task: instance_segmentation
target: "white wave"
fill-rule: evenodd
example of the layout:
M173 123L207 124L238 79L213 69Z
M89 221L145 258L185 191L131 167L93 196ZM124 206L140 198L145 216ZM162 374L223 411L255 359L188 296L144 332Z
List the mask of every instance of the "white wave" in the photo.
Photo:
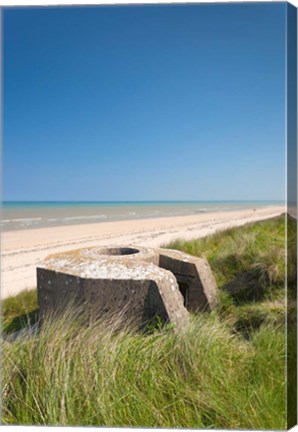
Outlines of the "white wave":
M40 217L36 218L25 218L13 219L10 221L15 222L21 222L30 223L31 221L35 221L42 220L42 218Z
M147 216L155 216L161 214L161 215L166 214L171 214L171 212L163 211L153 211L149 212L143 215L146 217Z
M90 216L78 216L68 217L64 217L63 220L78 220L95 219L100 219L108 217L105 215L92 215Z

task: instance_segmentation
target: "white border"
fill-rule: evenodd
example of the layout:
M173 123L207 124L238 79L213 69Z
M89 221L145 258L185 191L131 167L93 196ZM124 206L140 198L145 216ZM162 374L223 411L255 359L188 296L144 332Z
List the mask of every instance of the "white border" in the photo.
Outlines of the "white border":
M71 6L106 5L145 4L166 4L199 3L225 3L229 4L234 3L267 3L286 2L283 0L244 0L246 1L232 0L229 1L225 0L186 0L188 1L180 0L142 0L89 0L85 1L81 0L48 0L44 1L36 0L0 0L0 7L33 6L41 6L45 7L50 6ZM11 430L15 432L23 432L44 430L48 432L65 432L69 431L78 432L86 432L88 429L101 431L106 430L110 432L121 432L125 431L132 432L138 431L149 432L155 432L176 431L181 429L161 429L115 428L91 427L55 427L47 426L43 427L39 426L20 426L16 425L12 426L8 426L0 425L0 429ZM298 0L290 0L287 2L298 8ZM298 432L298 426L291 429L294 432ZM194 430L203 432L209 429L196 429ZM223 430L217 429L217 432L225 431Z

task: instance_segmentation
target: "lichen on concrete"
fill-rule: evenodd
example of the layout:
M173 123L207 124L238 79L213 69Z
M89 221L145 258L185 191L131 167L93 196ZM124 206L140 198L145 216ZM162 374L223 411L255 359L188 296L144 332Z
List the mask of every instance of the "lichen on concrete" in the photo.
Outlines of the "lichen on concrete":
M207 261L176 251L161 249L145 248L134 246L114 246L105 248L99 247L78 249L48 256L37 270L39 308L41 315L45 316L47 312L61 308L74 299L79 304L83 303L86 310L91 310L99 316L103 310L112 313L126 309L126 313L140 325L150 322L156 315L162 316L164 321L173 323L176 329L181 329L188 321L188 311L201 310L211 310L216 303L217 293L216 285Z

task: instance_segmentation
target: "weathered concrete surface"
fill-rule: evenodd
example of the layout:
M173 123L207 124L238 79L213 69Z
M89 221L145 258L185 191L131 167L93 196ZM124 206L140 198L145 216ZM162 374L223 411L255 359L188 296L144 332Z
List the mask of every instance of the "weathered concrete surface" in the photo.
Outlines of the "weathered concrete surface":
M165 322L172 322L177 330L188 322L188 313L183 304L183 299L176 280L172 273L166 270L159 268L156 264L158 257L154 251L143 248L88 248L49 256L44 262L43 268L37 268L38 301L40 313L42 320L46 313L65 309L71 301L74 306L83 304L87 313L94 317L98 317L104 314L123 312L139 326L148 323L157 315Z
M215 279L208 263L206 259L196 257L179 251L167 249L157 249L159 256L159 266L172 272L176 278L184 297L184 303L187 309L193 312L198 311L206 311L213 310L218 301L218 292Z
M142 248L135 246L127 247L114 246L106 248L100 247L85 248L47 256L41 267L37 268L38 301L41 319L50 311L54 312L67 308L70 303L74 305L84 305L84 310L93 317L120 312L124 314L136 324L141 326L151 321L157 315L165 322L173 323L176 329L182 328L188 321L188 311L204 311L213 309L217 300L217 291L215 281L206 260L198 258L174 250Z

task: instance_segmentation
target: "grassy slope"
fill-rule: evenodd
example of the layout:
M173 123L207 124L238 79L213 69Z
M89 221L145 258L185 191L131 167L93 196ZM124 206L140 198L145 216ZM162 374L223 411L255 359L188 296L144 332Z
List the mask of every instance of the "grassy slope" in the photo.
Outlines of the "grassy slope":
M264 296L262 301L239 304L223 294L218 309L210 315L193 316L190 327L183 334L175 335L170 330L141 334L129 329L116 333L110 323L95 323L84 328L68 316L47 324L39 335L29 340L18 340L11 344L4 341L3 350L2 402L4 423L63 425L79 425L236 428L257 429L282 429L286 428L285 411L285 339L283 318L284 310L284 222L281 218L233 230L193 242L177 242L171 246L193 254L208 257L220 289L241 271L256 270L257 282L263 284ZM4 324L8 331L18 315L18 302L23 304L19 315L36 310L35 292L30 292L13 299L4 300L2 308ZM28 302L22 301L23 295L28 296Z
M37 293L35 289L33 290L24 291L15 296L12 296L6 299L2 303L2 328L5 333L8 332L16 331L30 323L36 322L38 316L37 297Z
M219 287L230 281L234 277L241 271L256 270L259 274L259 276L264 278L265 283L269 282L267 289L280 288L284 286L285 259L285 227L284 216L282 216L271 220L247 225L240 228L234 228L200 239L192 241L176 241L166 247L181 250L196 256L202 256L207 258L215 274Z
M284 323L285 317L285 293L284 289L285 273L285 223L284 216L266 221L247 225L241 228L234 228L205 238L187 242L179 240L170 244L168 248L178 249L196 256L207 258L214 274L220 291L221 301L217 313L233 326L235 330L242 331L246 334L264 322L272 322ZM240 273L252 273L255 286L263 292L262 296L256 301L252 300L248 301L243 300L235 301L222 288ZM296 280L295 264L288 271L288 280Z

